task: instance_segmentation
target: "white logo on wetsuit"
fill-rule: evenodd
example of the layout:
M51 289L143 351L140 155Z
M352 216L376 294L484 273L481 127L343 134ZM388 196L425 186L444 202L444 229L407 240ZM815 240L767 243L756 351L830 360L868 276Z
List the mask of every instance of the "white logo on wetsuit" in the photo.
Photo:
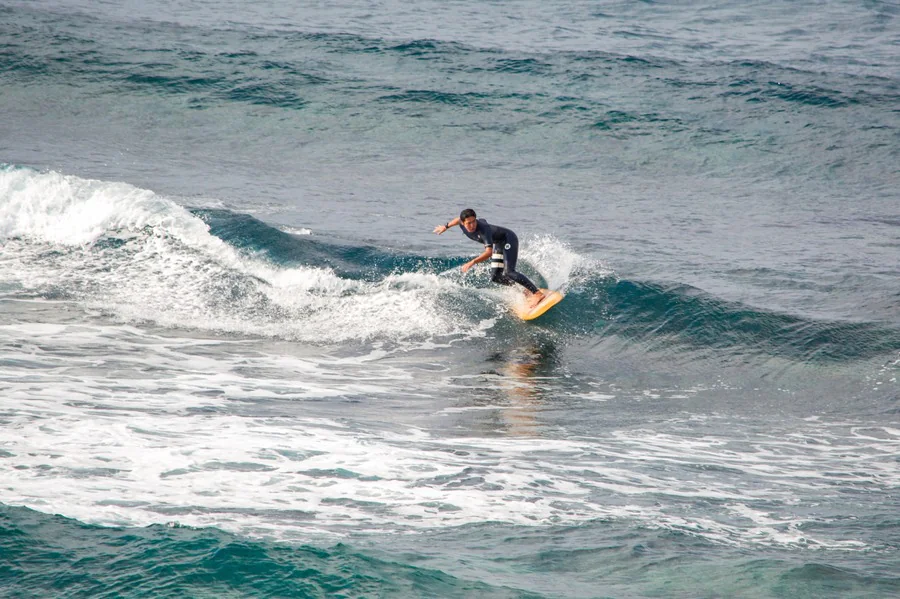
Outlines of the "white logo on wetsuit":
M508 244L505 244L504 248L507 250L511 249L511 244L507 243Z

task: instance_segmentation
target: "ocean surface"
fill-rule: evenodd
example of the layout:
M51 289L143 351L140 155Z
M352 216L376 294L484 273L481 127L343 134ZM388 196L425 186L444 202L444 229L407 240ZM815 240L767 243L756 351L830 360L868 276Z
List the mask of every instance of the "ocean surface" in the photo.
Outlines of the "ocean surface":
M280 2L269 0L0 0L0 596L20 598L221 597L799 598L900 597L900 5L892 0L609 1L511 0ZM525 324L509 312L518 291L492 284L483 265L464 275L458 267L482 249L454 230L437 237L432 231L467 207L519 234L521 272L567 297L539 320Z

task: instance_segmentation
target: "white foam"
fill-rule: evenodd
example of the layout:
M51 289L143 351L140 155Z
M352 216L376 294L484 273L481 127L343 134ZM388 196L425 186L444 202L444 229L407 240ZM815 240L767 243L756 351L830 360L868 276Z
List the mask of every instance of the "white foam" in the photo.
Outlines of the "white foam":
M458 293L460 287L444 277L419 273L393 276L372 284L338 277L331 269L308 266L278 267L259 257L244 254L211 234L206 223L173 201L123 183L111 183L25 169L1 169L0 174L0 236L7 250L0 259L0 279L37 293L63 292L88 307L107 311L133 322L153 321L162 325L273 336L312 342L341 342L357 339L421 339L458 333L479 335L480 322L471 322L441 301L448 291ZM116 240L111 248L98 243L108 239Z
M591 401L604 402L610 400L615 399L616 396L611 394L596 392L590 392L588 393L583 393L578 395L579 398Z
M19 237L60 244L79 245L92 242L109 231L138 230L146 226L160 226L166 221L173 221L171 206L157 200L152 193L124 184L108 183L51 173L38 174L26 169L2 169L0 173L0 239Z
M551 235L543 235L528 238L522 249L521 258L525 260L537 270L546 281L548 288L558 290L564 293L571 287L576 286L587 277L610 276L614 274L612 270L598 261L586 257L577 253L566 243Z
M312 235L312 230L308 228L299 228L287 226L283 226L279 228L284 232L288 233L292 235L301 236L307 236Z
M215 526L238 532L287 538L325 531L338 534L345 530L397 530L454 526L486 521L523 525L565 524L598 518L636 518L646 526L672 529L728 544L807 545L838 549L865 548L863 541L815 539L799 531L806 519L787 514L780 516L747 505L757 495L768 503L792 497L785 488L777 492L721 487L715 482L677 480L638 472L637 463L660 459L656 454L637 456L618 447L592 443L529 439L436 439L420 430L412 434L359 431L328 420L238 417L225 415L187 418L172 411L122 419L114 411L99 416L60 403L40 411L36 404L20 413L4 440L4 450L16 455L4 460L5 502L58 512L87 522L121 525L142 525L170 521L193 526ZM721 501L738 520L679 513L676 500L698 499ZM597 493L622 498L652 496L658 501L596 501Z
M863 497L900 487L894 456L900 451L900 432L897 428L807 423L788 434L748 432L740 438L695 434L693 419L681 430L615 429L587 438L551 439L533 436L495 438L439 436L414 426L368 426L348 413L339 422L304 409L287 418L287 405L316 405L349 397L359 401L420 401L430 388L411 371L391 365L379 348L359 357L333 358L319 351L312 358L261 350L266 341L182 338L154 335L131 325L0 324L1 379L4 390L1 472L3 501L110 526L175 522L195 526L214 526L244 534L289 538L354 531L398 531L455 526L487 521L534 526L573 524L599 518L636 520L644 527L670 529L728 545L811 546L841 550L869 548L864 539L832 539L804 530L807 523L821 521L791 507L810 502L854 501L845 494L856 489ZM481 410L496 410L513 422L523 411L518 407L442 408L442 418L464 418ZM438 384L432 393L443 397L446 386Z
M8 392L2 448L12 455L0 461L7 503L21 504L99 524L139 525L176 520L183 524L278 536L298 535L309 529L338 532L348 526L375 529L453 525L485 518L510 519L509 508L514 508L513 522L530 523L544 521L556 510L525 495L510 495L516 489L527 490L534 474L510 470L494 447L473 446L475 461L458 451L467 441L444 443L417 429L390 433L366 431L327 419L244 417L203 409L227 407L230 401L307 401L339 396L402 395L410 373L380 363L377 352L360 358L333 360L320 355L314 361L287 356L258 355L249 348L196 356L197 340L156 337L131 327L1 325L0 326L0 340L15 340L20 353L6 352L8 365L0 373ZM480 470L481 482L453 487L472 468ZM115 346L107 356L96 346L99 338ZM22 373L46 373L39 386ZM265 370L264 380L241 373ZM127 373L127 378L108 378L110 372ZM72 349L95 348L81 357ZM310 518L297 520L296 512L308 512ZM570 484L567 493L574 496L579 490ZM234 347L251 343L232 341Z

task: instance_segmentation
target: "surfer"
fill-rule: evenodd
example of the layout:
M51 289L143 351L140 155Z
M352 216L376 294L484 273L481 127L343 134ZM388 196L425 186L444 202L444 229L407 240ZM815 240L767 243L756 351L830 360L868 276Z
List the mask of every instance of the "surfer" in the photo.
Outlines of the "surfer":
M518 253L518 238L514 232L504 227L489 224L485 219L477 219L474 209L468 208L461 212L459 217L453 219L446 224L435 227L434 232L439 235L459 224L464 235L485 245L485 250L479 255L464 264L461 268L464 273L478 263L491 259L491 280L496 283L506 285L519 284L526 288L530 307L534 307L544 298L544 294L525 276L515 270Z

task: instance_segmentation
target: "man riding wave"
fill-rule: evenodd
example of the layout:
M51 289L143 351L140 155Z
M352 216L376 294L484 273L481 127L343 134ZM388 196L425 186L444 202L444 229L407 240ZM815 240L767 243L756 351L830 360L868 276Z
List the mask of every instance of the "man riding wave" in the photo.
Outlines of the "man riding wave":
M439 235L457 225L461 226L463 234L475 241L482 243L485 247L485 251L460 267L464 273L478 263L491 259L491 281L504 285L512 285L516 283L526 288L530 307L534 307L544 298L544 294L524 275L515 270L518 254L518 239L515 233L509 229L488 223L485 219L478 219L474 210L469 207L461 212L458 218L454 218L446 224L435 227L434 232Z

